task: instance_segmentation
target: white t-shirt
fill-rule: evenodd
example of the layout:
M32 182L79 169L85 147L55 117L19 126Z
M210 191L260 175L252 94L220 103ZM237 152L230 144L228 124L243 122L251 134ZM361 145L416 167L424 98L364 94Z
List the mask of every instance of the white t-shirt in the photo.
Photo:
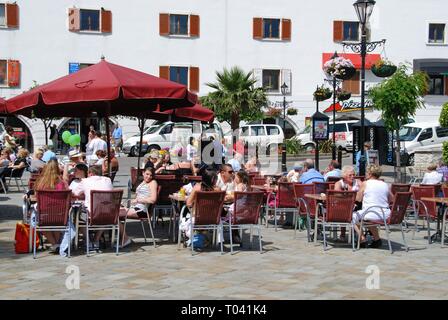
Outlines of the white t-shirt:
M373 179L365 181L366 185L364 192L362 203L362 210L359 211L359 214L363 214L368 208L373 206L377 206L385 208L384 212L386 219L389 217L390 213L388 197L389 195L389 186L384 181ZM381 218L382 210L377 207L369 210L378 213ZM377 219L379 217L373 214L372 217ZM369 217L366 217L367 220L373 218Z
M438 184L442 182L443 177L444 176L436 171L430 171L432 172L425 173L424 178L423 176L422 184Z
M98 158L96 155L97 150L102 150L106 152L107 152L107 145L106 141L105 141L100 138L97 137L93 139L92 140L89 145L89 149L93 150L92 151L92 153L90 159L95 160L99 159Z
M109 177L97 176L91 176L83 179L81 181L72 191L76 196L80 196L83 192L85 196L85 200L84 204L90 212L90 190L101 190L108 191L113 190L113 186L111 181Z
M216 184L217 187L221 189L221 191L228 191L232 192L235 191L235 185L233 181L226 183L225 184L222 178L220 173L219 175L218 173L218 180Z

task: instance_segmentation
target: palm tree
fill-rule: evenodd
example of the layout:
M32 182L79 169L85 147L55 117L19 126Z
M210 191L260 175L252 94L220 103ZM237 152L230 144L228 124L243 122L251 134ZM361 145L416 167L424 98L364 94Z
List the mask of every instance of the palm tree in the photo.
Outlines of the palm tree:
M223 72L216 72L217 82L213 83L207 83L206 85L215 90L207 95L201 98L201 103L214 111L217 118L221 121L226 121L230 122L233 132L239 128L240 120L249 121L263 119L262 107L266 106L268 102L267 97L263 88L254 88L256 81L252 76L252 72L246 73L240 68L236 66L229 70L224 68ZM234 134L234 144L237 138Z

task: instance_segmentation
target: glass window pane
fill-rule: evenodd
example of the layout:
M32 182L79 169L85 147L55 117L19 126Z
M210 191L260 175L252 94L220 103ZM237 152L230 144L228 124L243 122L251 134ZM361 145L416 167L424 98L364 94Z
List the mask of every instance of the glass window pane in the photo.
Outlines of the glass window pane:
M438 137L448 137L448 128L442 127L437 127L436 129L436 133Z
M277 127L271 126L267 126L267 134L270 135L279 135L279 131Z
M347 128L346 130L346 125L343 123L336 123L335 126L335 132L346 132ZM329 127L329 132L333 132L333 124L330 124Z
M81 9L80 12L80 30L91 31L99 31L99 11L97 10L89 10Z
M263 19L264 29L264 38L279 38L280 36L280 19Z
M7 61L5 60L0 60L0 85L7 85Z
M251 136L258 136L265 135L264 131L264 127L262 126L251 126Z
M170 67L170 80L187 86L188 84L188 67Z
M357 22L344 22L343 27L343 33L344 41L358 41L359 39L359 23Z
M444 87L444 80L443 76L439 75L429 75L429 90L428 94L431 95L443 95Z
M245 126L247 127L242 127L241 130L241 136L249 136L249 127Z
M184 35L188 35L188 15L170 15L170 34Z
M4 26L6 25L5 8L5 4L0 4L0 26Z
M445 24L430 24L429 27L429 35L428 42L433 43L444 43L444 38Z
M263 70L263 74L262 76L263 82L263 86L268 92L272 92L273 91L277 92L280 90L279 83L280 70Z

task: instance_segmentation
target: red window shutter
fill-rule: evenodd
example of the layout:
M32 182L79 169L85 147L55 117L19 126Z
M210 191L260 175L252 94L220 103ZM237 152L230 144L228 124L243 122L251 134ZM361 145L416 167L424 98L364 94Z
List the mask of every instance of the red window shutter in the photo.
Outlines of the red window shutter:
M8 4L10 3L6 4L6 23L8 28L18 28L19 26L19 10L18 5L14 3L12 4Z
M253 18L253 38L256 39L262 39L263 37L262 27L263 23L263 19L261 18Z
M20 62L17 60L8 60L7 65L8 63L8 86L11 87L15 87L19 86L20 82Z
M69 31L79 31L80 29L80 9L76 8L70 8L69 11Z
M103 10L102 8L101 13L101 32L104 33L111 33L112 31L112 13L111 11Z
M339 42L343 41L343 21L334 21L333 24L333 41L335 42Z
M169 35L169 14L159 14L159 34L162 35Z
M444 79L445 86L445 90L444 95L448 95L448 76L445 76Z
M291 40L291 20L289 19L282 19L282 40Z
M189 70L189 90L195 92L199 92L199 68L197 67L190 67Z
M165 79L169 80L169 66L160 66L159 69L159 77Z
M361 94L360 93L360 73L361 72L357 71L356 72L352 78L348 80L343 81L343 90L348 91L355 95Z
M199 37L200 33L200 19L199 15L190 15L190 36L195 37Z

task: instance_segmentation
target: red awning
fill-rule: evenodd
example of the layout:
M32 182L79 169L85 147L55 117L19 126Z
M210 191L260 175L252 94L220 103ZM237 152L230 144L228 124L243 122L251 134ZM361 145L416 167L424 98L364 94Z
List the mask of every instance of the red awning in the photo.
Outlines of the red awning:
M343 53L339 54L338 52L338 55L346 59L348 59L352 62L356 69L361 69L361 56L360 54L352 53ZM381 58L380 54L367 54L366 57L366 63L365 65L366 69L371 69L372 65ZM322 66L329 60L330 60L334 53L323 53L322 56Z

